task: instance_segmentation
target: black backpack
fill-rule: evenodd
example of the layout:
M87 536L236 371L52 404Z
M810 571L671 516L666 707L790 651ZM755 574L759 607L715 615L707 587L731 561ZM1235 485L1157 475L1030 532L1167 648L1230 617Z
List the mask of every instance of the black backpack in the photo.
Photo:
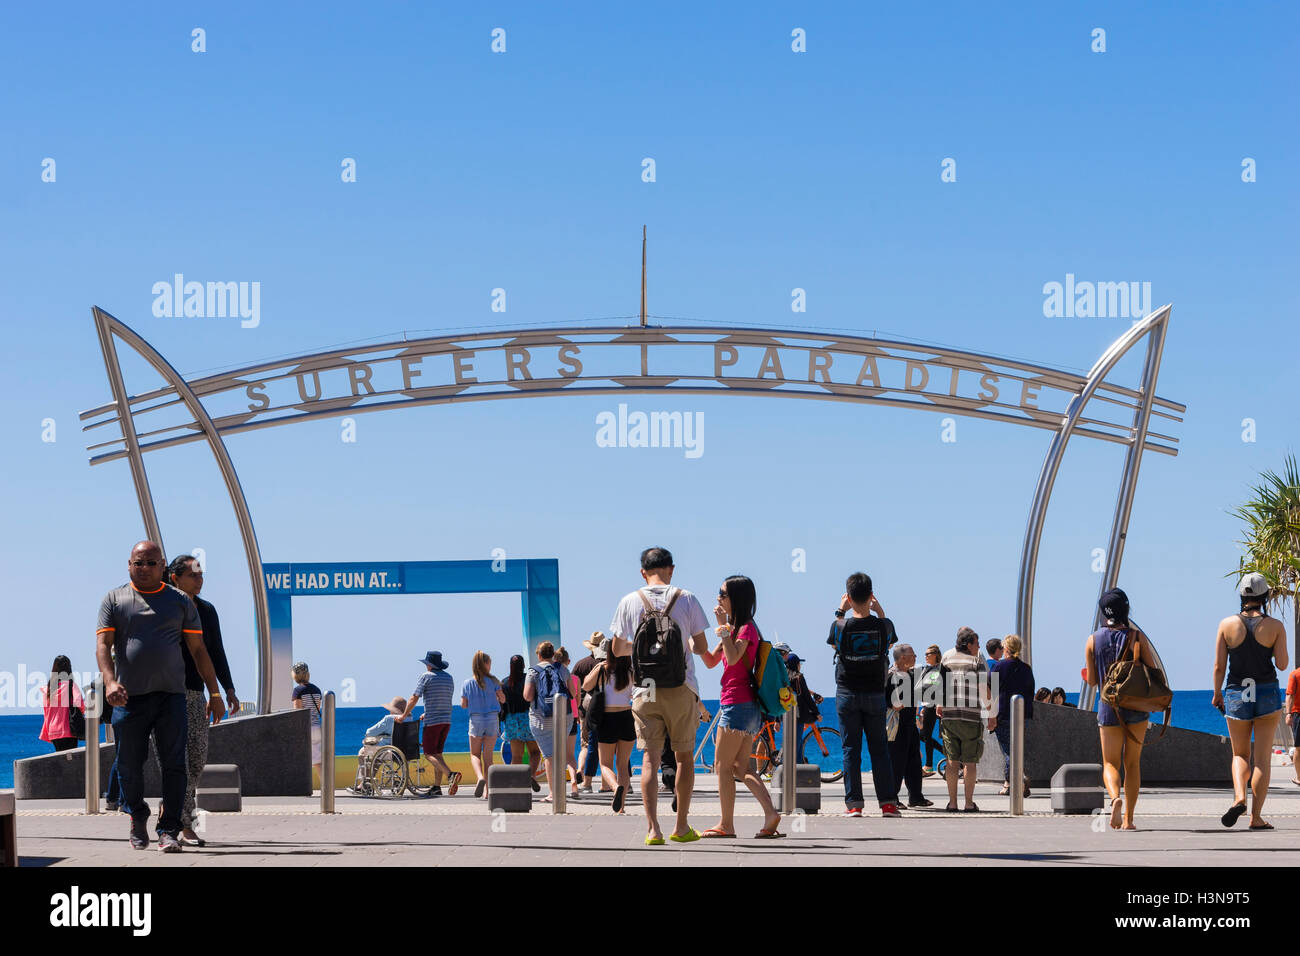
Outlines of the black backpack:
M605 712L605 687L608 677L602 670L602 674L594 690L585 692L580 709L584 723L591 729L598 729Z
M686 659L681 629L670 613L681 591L674 588L663 611L656 610L641 589L637 592L644 605L644 613L633 637L632 664L634 681L638 687L673 688L683 686L686 681Z
M889 666L890 627L881 619L872 617L859 618L855 617L837 623L836 655L847 679L884 690Z

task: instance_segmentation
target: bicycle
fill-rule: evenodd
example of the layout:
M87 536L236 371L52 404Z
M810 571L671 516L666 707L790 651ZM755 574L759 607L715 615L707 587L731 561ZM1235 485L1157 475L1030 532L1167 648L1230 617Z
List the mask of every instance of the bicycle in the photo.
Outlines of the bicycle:
M823 783L832 783L840 780L844 774L841 762L842 746L840 732L833 728L821 728L819 721L808 725L802 741L806 762L818 765L820 778ZM774 719L765 721L755 739L755 748L751 758L755 771L760 777L769 776L772 769L781 764L781 751L777 744L776 737L780 730L780 721Z

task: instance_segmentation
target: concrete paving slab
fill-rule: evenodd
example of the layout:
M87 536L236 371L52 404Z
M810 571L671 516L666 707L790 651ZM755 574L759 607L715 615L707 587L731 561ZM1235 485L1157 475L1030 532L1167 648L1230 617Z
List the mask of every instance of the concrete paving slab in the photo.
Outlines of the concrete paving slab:
M1300 866L1300 790L1284 779L1270 790L1265 816L1278 828L1271 832L1248 832L1245 819L1229 831L1218 820L1231 801L1230 792L1213 788L1144 790L1137 809L1138 832L1111 832L1101 817L1053 815L1045 792L1028 798L1024 817L1011 818L1007 798L997 796L995 784L980 784L976 798L984 813L951 815L940 809L947 796L934 787L926 789L936 808L904 811L904 819L882 820L870 806L861 820L842 816L842 789L836 784L823 787L823 813L783 818L787 838L776 841L753 840L762 814L748 792L737 794L737 838L649 848L641 844L647 824L639 806L618 817L605 802L574 802L563 816L539 807L529 814L492 814L469 792L454 798L374 800L339 792L334 815L319 814L319 798L249 797L241 814L207 814L203 827L209 846L172 855L129 849L126 818L120 814L85 815L81 800L18 801L18 846L21 865L120 867L510 866L606 864L619 867L936 865L1149 866ZM720 810L714 777L700 774L692 798L691 823L699 830L716 823ZM659 820L667 833L675 819L664 799Z

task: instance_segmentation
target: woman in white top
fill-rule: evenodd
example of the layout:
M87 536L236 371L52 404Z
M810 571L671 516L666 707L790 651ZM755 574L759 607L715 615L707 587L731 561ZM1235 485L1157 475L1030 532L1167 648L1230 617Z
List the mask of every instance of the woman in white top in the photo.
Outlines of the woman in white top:
M631 708L632 677L630 656L614 656L610 640L606 639L601 646L606 655L589 673L583 683L583 690L589 693L603 687L604 701L604 712L597 729L597 736L601 777L606 786L614 786L614 796L611 804L613 812L622 814L625 797L630 787L630 757L636 738Z

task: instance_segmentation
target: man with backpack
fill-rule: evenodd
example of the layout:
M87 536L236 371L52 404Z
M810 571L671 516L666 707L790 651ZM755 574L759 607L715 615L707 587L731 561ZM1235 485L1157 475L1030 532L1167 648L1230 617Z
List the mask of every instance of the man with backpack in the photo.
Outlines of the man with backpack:
M529 720L530 728L543 756L550 793L539 802L551 802L559 788L563 786L567 762L563 753L554 754L554 720L570 721L571 676L567 668L556 659L554 645L549 641L543 641L537 648L538 663L526 671L523 696L530 704ZM577 780L571 781L571 797L578 799ZM554 699L557 694L563 696L557 710Z
M842 737L846 815L860 817L864 806L861 776L862 737L865 732L871 763L874 789L883 817L902 817L895 801L895 787L886 731L889 649L898 640L893 625L874 596L870 576L860 572L849 576L827 642L835 648L836 676L836 709ZM851 607L854 617L844 617Z
M693 752L698 724L699 692L692 658L707 651L705 612L693 594L671 585L674 568L671 552L655 547L641 553L641 574L647 585L626 595L619 603L610 627L615 655L632 657L634 689L631 703L638 745L643 752L642 795L648 826L645 845L663 845L665 841L657 816L657 772L665 741L676 755L675 799L676 825L667 839L680 844L700 839L687 821L694 776Z

